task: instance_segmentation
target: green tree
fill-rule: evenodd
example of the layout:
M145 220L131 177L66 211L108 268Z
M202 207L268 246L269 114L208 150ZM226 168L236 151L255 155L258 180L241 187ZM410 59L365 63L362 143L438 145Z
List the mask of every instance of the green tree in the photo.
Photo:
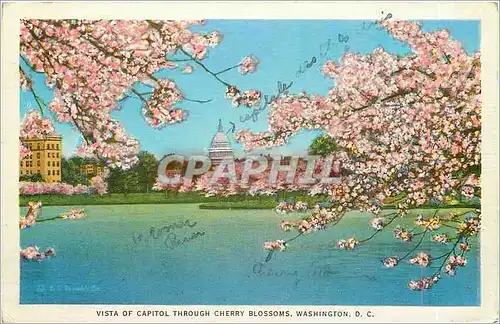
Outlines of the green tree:
M76 156L74 156L68 159L63 157L62 161L62 168L61 181L69 184L74 185L82 184L87 185L89 184L89 180L87 176L81 169L82 166L87 163L86 159Z
M141 192L148 192L153 186L156 180L159 162L156 157L152 154L145 151L141 151L138 156L139 161L136 167L137 171L138 179L138 187Z
M32 182L42 182L44 181L42 175L39 173L35 173L37 174L29 175L24 175L19 177L19 181Z
M309 147L309 154L313 155L326 156L338 150L340 148L338 148L334 139L327 135L321 135L323 136L319 136L314 139Z
M132 192L136 192L140 191L138 183L139 178L138 174L137 167L135 167L128 170L123 170L118 168L114 168L110 170L109 177L107 178L108 186L108 191L111 193L124 193L125 195Z

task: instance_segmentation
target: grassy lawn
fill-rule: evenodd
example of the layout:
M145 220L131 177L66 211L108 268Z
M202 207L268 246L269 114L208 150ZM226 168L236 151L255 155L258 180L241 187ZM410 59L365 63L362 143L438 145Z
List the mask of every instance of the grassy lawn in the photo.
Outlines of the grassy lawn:
M58 195L43 195L19 196L19 206L26 206L29 201L41 201L44 206L98 205L142 204L196 203L200 203L199 208L204 209L274 209L277 202L294 200L306 202L311 206L318 202L323 202L328 200L326 196L316 196L312 197L303 192L281 192L276 196L261 196L239 195L227 197L208 197L196 192L178 193L150 192L148 193L127 193L129 194L118 193L106 194L101 196L97 195L76 195L72 196ZM418 208L424 209L427 208L455 208L478 207L478 205L470 204L458 203L453 205L433 206L423 206ZM390 210L395 207L389 204L383 207Z
M229 204L237 202L242 203L253 203L254 208L265 208L275 205L277 200L297 199L309 202L324 201L326 197L313 197L303 196L306 194L299 192L292 192L280 193L278 197L274 196L256 197L248 195L238 195L227 197L206 197L198 192L176 193L156 192L151 192L147 193L130 193L126 194L120 193L114 193L102 195L75 195L71 196L61 195L41 195L19 196L19 205L24 206L30 201L41 201L44 206L94 205L108 205L131 204L158 204L181 203L210 203L221 204L219 209L226 209L230 208ZM262 207L264 203L266 207Z

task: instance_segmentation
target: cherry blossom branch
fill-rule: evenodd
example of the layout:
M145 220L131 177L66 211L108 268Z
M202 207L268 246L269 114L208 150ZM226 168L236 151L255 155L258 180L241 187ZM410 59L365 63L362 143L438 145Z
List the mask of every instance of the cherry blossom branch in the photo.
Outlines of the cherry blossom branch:
M237 64L237 65L227 68L218 72L214 73L214 75L218 75L226 72L241 66L243 64Z
M32 80L27 74L21 66L19 66L19 70L22 75L26 80L26 85L27 85L35 100L39 108L42 118L44 115L43 108L45 107L46 109L47 105L46 104L41 97L38 96L33 87L33 82Z
M208 103L212 101L212 99L202 100L191 99L184 97L183 96L183 100L185 100L191 102L202 103L200 104Z
M456 247L460 241L460 240L462 236L459 236L450 251L439 258L443 258L444 256L444 259L441 265L438 269L431 277L433 277L439 274L447 262L451 254L455 252Z
M283 243L285 245L291 242L304 234L302 231L295 236L288 240ZM271 260L273 255L275 251L273 250L271 250L266 257L265 260L266 263L270 261Z
M23 55L19 55L20 57L23 61L34 73L43 74L44 74L44 72L38 71L35 70L33 66L29 63Z
M146 95L150 95L154 93L152 92L146 92L140 93L134 89L131 89L131 91L139 97L142 101L146 103L147 101L148 100L144 97L142 96ZM182 99L190 102L194 102L204 104L204 103L208 103L212 101L212 99L204 100L190 99L183 96Z
M58 216L54 216L56 217L49 218L38 220L37 219L37 223L39 223L49 221L60 219L62 219Z
M385 216L389 216L394 215L387 223L383 225L382 229L383 229L390 225L395 219L399 217L400 216L396 213L392 213ZM364 243L370 240L374 237L383 230L380 230L375 232L372 235L365 239L359 241L360 245L362 243Z
M406 254L402 257L401 258L397 258L398 260L398 262L404 260L420 246L423 241L424 237L425 237L428 230L426 229L424 232L416 234L414 234L414 236L418 235L422 235L420 239L414 247Z
M179 50L191 59L197 64L202 67L205 71L211 75L217 80L223 84L228 87L230 87L232 86L228 83L222 80L218 77L216 73L212 72L211 70L198 60L193 57L186 51L183 48L179 47Z

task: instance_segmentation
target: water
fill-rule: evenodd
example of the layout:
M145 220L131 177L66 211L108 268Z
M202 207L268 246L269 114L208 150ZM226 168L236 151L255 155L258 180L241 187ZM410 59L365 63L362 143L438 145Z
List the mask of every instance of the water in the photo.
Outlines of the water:
M406 287L408 281L430 274L437 269L424 269L406 264L390 269L383 268L381 261L386 256L406 254L416 244L394 241L390 230L384 231L356 251L339 251L334 248L336 240L354 235L360 240L374 233L368 225L369 216L353 212L335 227L300 238L292 242L287 252L276 252L270 262L260 267L267 254L262 248L263 241L292 237L294 233L282 233L276 225L284 217L265 210L199 210L196 204L85 206L87 218L75 221L61 220L40 223L21 232L21 246L35 244L44 250L48 247L55 247L57 255L42 262L21 260L21 304L154 304L177 305L187 304L210 305L300 305L480 305L480 284L479 245L476 241L467 256L468 262L466 268L459 268L455 277L444 276L432 290L414 293ZM187 220L191 226L164 231L157 239L148 237L150 226L159 227ZM430 242L426 237L421 249L440 256L450 247ZM52 217L70 208L68 207L43 207L42 218ZM294 219L299 215L288 215L284 218Z

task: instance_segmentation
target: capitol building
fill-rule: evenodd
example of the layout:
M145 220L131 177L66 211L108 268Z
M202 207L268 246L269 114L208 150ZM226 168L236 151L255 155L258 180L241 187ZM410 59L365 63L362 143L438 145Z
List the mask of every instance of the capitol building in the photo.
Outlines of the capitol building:
M213 166L219 165L222 160L226 158L233 158L233 151L230 144L229 140L226 134L223 132L222 122L219 118L218 131L214 136L211 143L211 147L209 149L209 157Z

